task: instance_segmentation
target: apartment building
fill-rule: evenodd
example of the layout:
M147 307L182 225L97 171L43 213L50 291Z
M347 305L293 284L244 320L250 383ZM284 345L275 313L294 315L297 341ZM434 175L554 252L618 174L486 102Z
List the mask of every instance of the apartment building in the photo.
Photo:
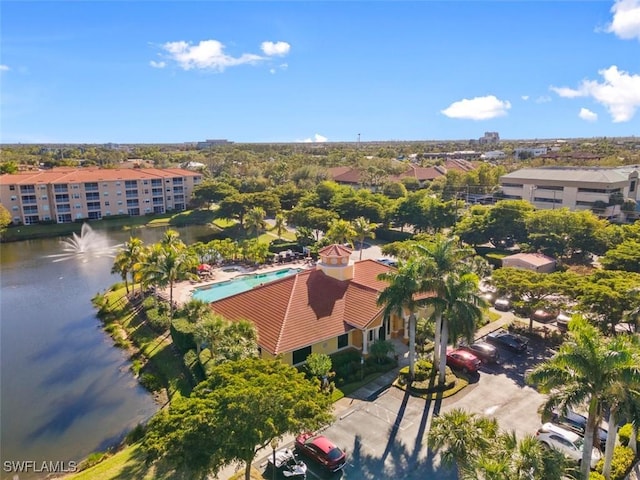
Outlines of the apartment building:
M522 199L530 202L538 209L568 208L574 210L591 209L604 216L611 217L619 214L620 210L619 205L611 205L612 196L627 200L640 201L640 189L638 185L638 180L640 173L640 165L613 168L591 167L554 167L521 169L502 176L499 180L504 199ZM608 206L603 209L593 208L602 202Z
M194 188L202 179L202 175L196 172L182 169L129 168L117 169L84 168L80 169L68 168L57 168L50 170L0 175L0 203L11 213L14 224L32 224L44 221L52 221L58 223L66 223L84 219L98 219L114 215L143 215L185 210Z

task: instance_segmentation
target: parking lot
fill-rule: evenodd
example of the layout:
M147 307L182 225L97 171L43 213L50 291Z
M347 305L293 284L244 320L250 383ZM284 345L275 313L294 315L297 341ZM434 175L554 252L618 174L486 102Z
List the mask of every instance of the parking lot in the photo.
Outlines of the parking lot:
M330 426L322 432L347 452L348 462L343 471L333 474L324 473L320 467L311 461L306 462L309 468L307 478L315 479L338 478L359 480L386 479L424 479L453 480L457 478L455 471L442 467L438 457L429 452L426 445L428 430L434 414L456 408L489 416L496 417L502 430L514 430L518 437L534 433L540 425L539 407L543 401L543 396L524 383L524 372L554 353L539 342L531 342L526 353L516 354L500 347L501 362L497 365L483 365L479 373L471 377L469 386L450 398L439 401L427 401L407 395L400 389L390 387L368 401L355 403L353 408L345 412Z

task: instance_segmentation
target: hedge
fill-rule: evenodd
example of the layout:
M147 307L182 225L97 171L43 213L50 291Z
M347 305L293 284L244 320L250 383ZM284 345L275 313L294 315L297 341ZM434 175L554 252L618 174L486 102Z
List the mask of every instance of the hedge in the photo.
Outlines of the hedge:
M170 331L173 342L180 352L185 353L190 350L196 348L196 345L194 335L194 325L185 319L183 318L178 318L173 320L170 327Z

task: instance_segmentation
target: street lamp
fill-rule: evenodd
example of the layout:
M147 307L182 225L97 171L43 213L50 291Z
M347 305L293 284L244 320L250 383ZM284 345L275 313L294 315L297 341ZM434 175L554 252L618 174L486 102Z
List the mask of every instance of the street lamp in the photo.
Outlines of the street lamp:
M276 449L278 446L278 440L277 438L273 438L270 443L270 444L272 448L273 457L272 472L272 480L275 480L276 472Z

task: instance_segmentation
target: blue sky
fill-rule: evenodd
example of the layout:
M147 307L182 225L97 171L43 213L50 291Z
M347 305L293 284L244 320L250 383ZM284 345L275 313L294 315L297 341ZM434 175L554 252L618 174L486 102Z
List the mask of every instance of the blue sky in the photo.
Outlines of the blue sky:
M0 13L0 143L174 143L223 138L237 142L357 141L413 140L453 140L479 138L486 131L498 131L503 139L640 136L640 0L596 1L490 1L228 2L203 0L191 2L151 1L2 1Z

